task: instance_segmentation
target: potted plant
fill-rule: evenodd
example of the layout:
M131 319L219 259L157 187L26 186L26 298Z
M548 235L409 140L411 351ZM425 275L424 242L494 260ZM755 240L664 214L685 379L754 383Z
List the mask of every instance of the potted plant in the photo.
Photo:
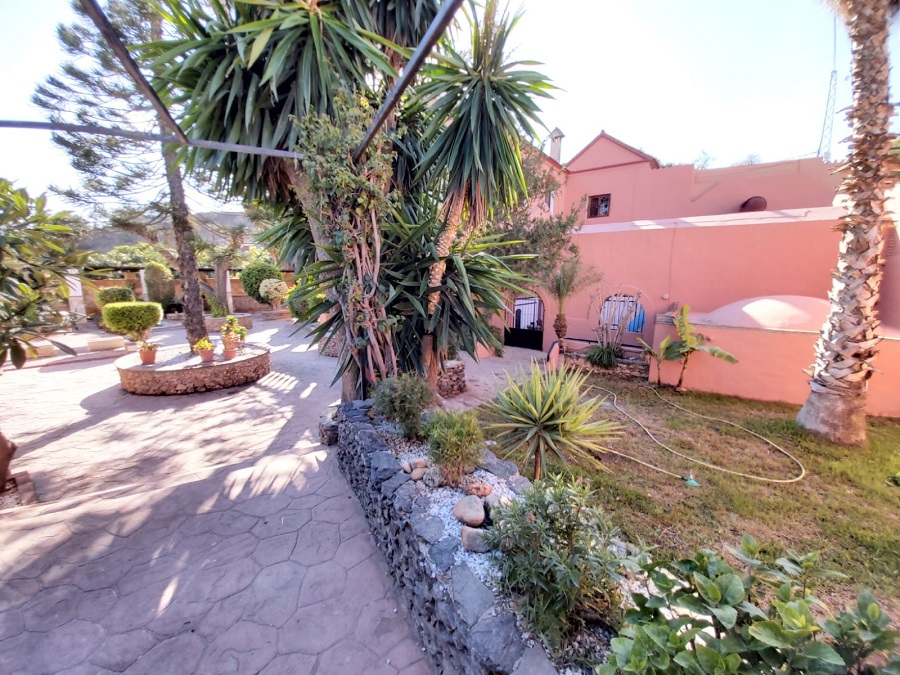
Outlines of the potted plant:
M226 360L230 359L234 357L246 338L247 334L247 329L238 323L238 319L233 316L228 316L221 330L221 334L223 345L223 355Z
M139 356L143 365L152 365L156 362L157 344L145 341L141 341L139 345Z
M200 356L202 362L207 363L212 362L214 354L214 348L211 342L207 338L203 338L195 343L193 347L194 351Z

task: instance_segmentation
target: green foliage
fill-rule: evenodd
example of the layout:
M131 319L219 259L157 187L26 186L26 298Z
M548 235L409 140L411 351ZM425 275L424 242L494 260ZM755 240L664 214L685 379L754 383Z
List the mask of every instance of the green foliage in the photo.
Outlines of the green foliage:
M210 309L210 313L213 318L221 318L226 317L228 310L227 306L219 300L217 296L211 293L201 290L203 296Z
M397 423L401 428L406 436L411 438L419 435L422 422L422 414L433 401L434 395L427 382L416 374L402 373L397 376L384 380L376 387L373 393L373 407L376 413L383 415L387 419Z
M483 438L476 412L471 410L466 412L446 411L437 411L428 418L424 427L425 435L430 445L429 456L440 469L447 483L454 487L458 486L462 478L464 467L477 465L481 459Z
M163 313L162 307L158 303L150 302L115 302L104 305L102 310L103 322L113 332L127 335L135 340L143 338L146 333L162 319Z
M716 347L705 344L706 337L696 332L688 317L690 307L684 304L674 318L679 340L672 343L668 348L674 356L676 353L681 360L682 365L676 389L680 389L683 383L684 375L691 355L697 352L704 352L730 363L736 363L737 359L729 353Z
M504 329L498 326L490 325L489 329L497 343L493 347L495 355L499 356L503 356L504 352L504 348L503 348L505 336L504 335Z
M44 195L33 200L24 189L15 189L9 181L0 178L0 367L9 357L16 368L22 367L26 360L31 341L64 329L71 325L70 316L56 309L55 303L66 302L69 291L66 281L70 269L83 267L86 254L76 252L72 229L64 224L67 217L66 213L52 214L45 210L46 201ZM66 353L75 354L68 346L49 340Z
M267 279L272 279L283 280L283 274L279 268L269 263L263 262L253 262L245 266L241 272L239 277L244 291L252 298L261 304L268 304L269 300L260 294L259 289L262 282Z
M99 308L104 308L107 304L114 303L124 303L135 302L136 298L134 293L130 288L122 287L108 287L99 289L96 294L96 302Z
M586 354L587 361L592 365L607 369L615 369L618 364L617 359L623 355L621 348L617 348L614 344L598 344L592 346Z
M246 339L248 332L247 328L241 325L236 317L232 315L228 315L220 331L223 341L231 341L242 342Z
M587 480L568 480L559 475L535 483L522 498L492 510L493 527L488 530L487 539L504 554L496 559L500 571L500 584L504 591L521 597L523 614L531 626L553 645L558 646L581 627L586 620L598 621L614 628L622 617L622 598L616 583L623 568L636 568L634 561L614 553L614 539L619 532L600 509L594 506L599 500Z
M145 341L142 340L139 344L139 351L146 352L154 352L158 350L158 345L154 343Z
M642 354L647 358L651 359L656 365L656 384L660 387L661 381L661 365L663 361L670 360L680 360L682 357L681 343L673 342L670 336L665 336L661 341L659 347L655 350L640 337L636 338L643 347Z
M693 557L668 564L642 559L641 566L646 576L646 594L633 594L636 608L628 610L620 636L611 641L612 653L607 664L594 669L600 675L623 673L684 673L700 675L718 673L878 673L877 667L862 665L871 654L892 651L899 633L887 630L889 620L868 591L861 591L857 606L830 619L817 619L814 612L821 604L812 592L821 579L844 576L820 567L818 553L800 554L790 550L768 567L761 559L760 548L753 536L745 535L740 549L729 549L743 567L735 570L711 550L700 550ZM833 641L819 640L824 630Z
M203 338L194 343L193 348L194 352L208 351L212 351L214 348L213 344L206 338Z
M104 253L94 252L89 255L86 261L86 265L99 268L110 267L145 266L151 262L165 265L165 258L157 246L146 242L135 244L119 245Z
M497 400L488 405L488 409L504 421L490 425L497 433L497 440L507 455L524 454L526 463L533 462L535 480L540 480L549 459L564 464L570 463L593 469L605 469L594 454L604 453L603 441L620 433L620 424L604 419L596 421L592 419L603 401L598 398L585 399L584 386L587 375L582 372L564 368L543 372L536 362L532 361L530 374L520 373L520 383L507 373L508 387L498 394Z
M144 267L144 278L147 288L149 300L166 305L174 301L175 293L172 273L168 266L157 262L147 262Z

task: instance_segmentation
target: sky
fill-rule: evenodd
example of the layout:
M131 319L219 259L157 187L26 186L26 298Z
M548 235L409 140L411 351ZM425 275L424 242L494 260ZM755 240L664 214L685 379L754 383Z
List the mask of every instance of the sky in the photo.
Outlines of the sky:
M836 65L838 79L831 156L837 160L846 153L845 109L851 103L849 42L841 22L837 21L836 55L833 48L835 19L825 0L525 0L509 4L524 13L512 36L515 58L543 62L538 68L558 87L552 100L541 102L544 138L556 126L564 132L562 158L565 163L602 131L657 157L662 163L691 163L703 153L711 158L710 166L727 166L754 156L764 162L816 155L819 145L831 72ZM63 57L56 44L55 26L73 18L68 0L3 0L0 4L0 79L4 84L0 105L0 119L43 120L42 112L29 101L36 83L55 71ZM75 186L79 179L64 153L51 144L48 132L0 129L0 174L37 195L52 185ZM191 199L193 208L210 208L213 204L195 195ZM892 54L900 48L900 25L891 38ZM67 208L61 197L49 196L51 208ZM892 91L897 92L898 74L892 70Z

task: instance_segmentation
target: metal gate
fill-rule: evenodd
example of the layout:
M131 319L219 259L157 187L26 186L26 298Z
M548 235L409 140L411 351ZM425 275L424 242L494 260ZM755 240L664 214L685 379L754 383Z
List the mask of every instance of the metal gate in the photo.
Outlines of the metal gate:
M506 322L509 327L505 330L504 345L543 351L544 309L543 304L538 297L516 298L512 312L507 314Z

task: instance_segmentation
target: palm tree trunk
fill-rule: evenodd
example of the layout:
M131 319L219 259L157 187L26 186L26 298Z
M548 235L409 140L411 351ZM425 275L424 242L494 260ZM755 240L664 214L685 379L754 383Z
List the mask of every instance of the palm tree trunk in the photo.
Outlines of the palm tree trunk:
M428 288L435 288L441 285L446 269L446 256L448 256L460 226L463 207L463 199L455 198L448 212L447 218L435 244L436 252L439 259L429 267ZM439 360L435 353L434 342L435 336L431 333L427 333L422 336L421 343L421 361L425 377L433 391L437 392L440 366ZM427 316L431 317L437 309L440 299L440 291L435 290L428 294Z
M886 0L847 0L841 3L851 40L854 105L848 113L853 132L847 174L840 191L846 198L847 212L838 225L842 235L837 268L833 274L830 295L831 311L816 345L816 361L813 368L809 397L797 417L799 425L833 442L850 445L860 445L866 442L865 416L867 381L874 371L871 364L881 338L878 334L877 304L884 265L885 232L891 221L885 206L885 193L892 185L889 159L893 136L889 131L889 121L893 113L889 95L888 23L891 3Z

